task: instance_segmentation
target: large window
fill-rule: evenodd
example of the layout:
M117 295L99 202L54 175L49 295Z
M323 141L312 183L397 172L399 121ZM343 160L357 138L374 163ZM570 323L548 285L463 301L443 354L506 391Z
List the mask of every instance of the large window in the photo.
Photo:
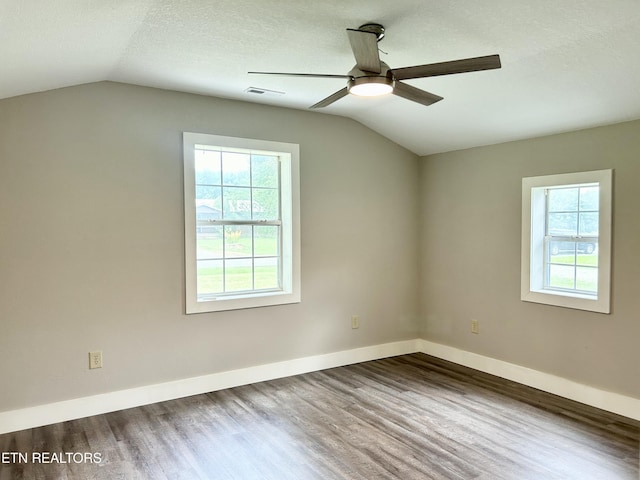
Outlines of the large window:
M187 313L227 310L300 302L299 272L299 177L298 145L184 132L185 232L185 240Z
M522 300L600 312L609 313L611 225L611 194L612 174L611 170L524 178L523 183L522 257Z

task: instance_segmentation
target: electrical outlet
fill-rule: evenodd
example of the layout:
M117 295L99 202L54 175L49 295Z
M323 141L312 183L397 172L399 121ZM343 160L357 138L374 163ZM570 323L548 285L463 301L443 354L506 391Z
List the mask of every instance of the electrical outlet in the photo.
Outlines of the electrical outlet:
M479 324L478 320L474 319L472 319L471 322L471 332L475 334L479 334Z
M102 368L102 352L100 351L96 351L94 352L89 352L89 368L92 369Z
M351 318L351 325L352 329L358 329L359 327L359 316L355 315L354 314Z

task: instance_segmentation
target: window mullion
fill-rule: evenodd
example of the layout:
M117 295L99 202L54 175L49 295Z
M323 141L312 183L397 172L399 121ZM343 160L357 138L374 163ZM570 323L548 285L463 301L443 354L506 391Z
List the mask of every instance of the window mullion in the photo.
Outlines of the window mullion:
M246 225L280 225L282 221L278 220L220 220L215 219L211 220L202 220L208 222L215 225L241 225L239 226Z

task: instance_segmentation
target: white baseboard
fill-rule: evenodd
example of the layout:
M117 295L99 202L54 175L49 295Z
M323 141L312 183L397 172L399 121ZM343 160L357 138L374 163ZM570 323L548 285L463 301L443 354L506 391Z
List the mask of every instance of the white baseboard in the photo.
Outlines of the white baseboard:
M452 347L419 339L366 347L263 365L124 390L10 411L0 412L0 434L71 420L198 394L357 363L411 353L420 352L501 377L630 418L640 421L640 399L605 391L556 376Z
M630 418L640 421L640 399L622 395L582 384L560 377L521 366L448 346L420 339L418 343L418 350L423 353L491 374L550 393L573 400Z
M417 352L418 340L409 340L296 359L168 382L112 392L16 410L0 412L0 434L86 417L139 406L260 382L336 367L394 356Z

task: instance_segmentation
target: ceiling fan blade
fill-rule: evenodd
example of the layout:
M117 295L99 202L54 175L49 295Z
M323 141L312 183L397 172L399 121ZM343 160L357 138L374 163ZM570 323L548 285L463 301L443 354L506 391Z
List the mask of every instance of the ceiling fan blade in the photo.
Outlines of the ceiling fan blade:
M348 95L348 89L349 88L345 87L310 107L308 108L312 109L325 107L331 104L347 95Z
M368 72L377 73L381 73L381 68L378 50L378 41L375 33L352 29L346 29L358 69Z
M394 84L393 94L397 95L404 98L427 106L437 102L444 98L401 82L397 80Z
M485 70L501 68L500 56L496 54L487 56L470 58L445 62L400 68L391 70L395 79L399 80L437 76Z
M271 75L290 76L308 77L325 78L347 78L345 79L353 78L349 75L329 74L316 74L296 73L274 72L246 72L249 74Z

